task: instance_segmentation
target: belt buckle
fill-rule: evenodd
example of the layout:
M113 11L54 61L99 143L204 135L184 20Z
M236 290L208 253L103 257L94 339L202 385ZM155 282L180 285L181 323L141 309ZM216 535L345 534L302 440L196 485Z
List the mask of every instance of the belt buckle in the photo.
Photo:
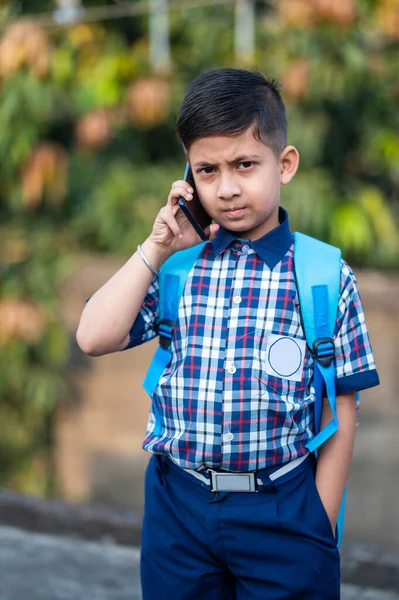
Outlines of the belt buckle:
M211 478L211 491L216 492L256 492L255 472L245 473L222 473L209 470Z

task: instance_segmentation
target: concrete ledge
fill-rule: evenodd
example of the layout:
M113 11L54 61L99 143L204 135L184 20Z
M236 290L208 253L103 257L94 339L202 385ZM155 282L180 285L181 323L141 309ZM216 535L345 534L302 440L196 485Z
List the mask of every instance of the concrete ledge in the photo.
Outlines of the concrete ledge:
M346 582L364 586L372 586L384 590L393 590L399 593L399 552L377 546L373 544L361 543L347 540L342 543L341 553L342 565L341 569L342 573L342 580Z
M130 510L118 510L110 508L79 505L57 500L47 500L26 496L3 490L0 494L0 523L7 526L29 531L52 534L54 536L66 536L79 538L83 540L108 541L124 546L140 546L142 515ZM399 551L394 550L371 544L345 540L341 547L342 567L342 582L364 588L377 588L388 593L399 593Z
M58 500L47 500L29 496L24 496L10 491L0 490L0 523L25 530L51 534L77 537L88 540L110 540L122 545L130 545L139 546L141 542L141 529L142 515L130 510L115 509L74 504Z

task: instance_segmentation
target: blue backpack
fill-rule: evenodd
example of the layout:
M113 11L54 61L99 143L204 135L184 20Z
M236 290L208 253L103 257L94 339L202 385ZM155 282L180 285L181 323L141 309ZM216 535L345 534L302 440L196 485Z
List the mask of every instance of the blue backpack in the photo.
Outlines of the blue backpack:
M338 430L335 387L335 351L333 339L338 303L340 285L341 253L339 249L311 237L295 232L294 237L294 256L295 274L300 303L300 310L307 343L312 352L314 360L314 385L316 393L314 408L316 435L307 445L307 449L317 457L319 447ZM174 253L162 266L159 277L159 345L153 358L143 383L145 389L151 398L164 370L171 360L171 343L174 325L177 319L180 301L188 275L207 242L205 242L188 249ZM333 416L330 422L320 431L323 394L325 388ZM346 493L345 489L337 522L338 530L338 547L342 538ZM155 403L152 404L155 417L154 435L159 435L161 431L161 420Z

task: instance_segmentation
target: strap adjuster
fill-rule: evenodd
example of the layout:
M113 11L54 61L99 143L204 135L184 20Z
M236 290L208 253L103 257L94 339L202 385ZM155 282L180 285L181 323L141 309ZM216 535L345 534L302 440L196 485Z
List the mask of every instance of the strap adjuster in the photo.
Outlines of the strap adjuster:
M166 350L170 347L172 339L173 329L175 324L173 320L167 319L163 319L159 322L158 329L159 339L159 343L162 348Z
M328 368L331 364L335 356L335 347L333 339L329 337L322 337L314 340L312 349L314 358L316 359L321 366Z

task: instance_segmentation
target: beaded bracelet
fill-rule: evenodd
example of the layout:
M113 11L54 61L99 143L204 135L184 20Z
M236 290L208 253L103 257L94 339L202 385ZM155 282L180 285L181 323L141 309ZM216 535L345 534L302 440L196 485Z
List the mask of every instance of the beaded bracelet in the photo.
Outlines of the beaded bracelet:
M143 252L140 243L137 247L137 251L138 251L140 256L144 262L151 271L156 278L159 274L159 271L158 271L155 269L153 267L150 263L146 257Z

